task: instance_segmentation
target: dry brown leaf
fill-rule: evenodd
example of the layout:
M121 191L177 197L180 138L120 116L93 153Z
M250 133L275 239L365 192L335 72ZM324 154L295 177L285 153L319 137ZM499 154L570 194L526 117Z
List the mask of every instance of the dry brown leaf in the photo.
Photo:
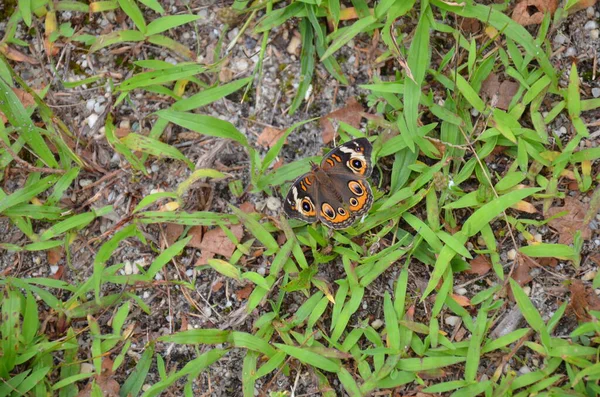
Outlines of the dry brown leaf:
M176 224L172 223L168 223L165 228L165 238L168 246L170 246L174 244L181 235L183 233L184 227L183 225Z
M471 306L470 300L466 296L455 294L451 294L452 298L462 307L466 307Z
M528 284L532 279L530 272L531 266L530 268L529 258L524 255L517 255L517 263L513 273L512 278L521 286Z
M504 80L500 85L499 89L498 100L496 104L496 107L504 110L508 110L510 104L513 98L517 92L519 88L519 84L513 81L509 80Z
M464 31L468 33L478 33L481 29L481 25L479 21L475 18L463 18L460 24L461 29Z
M588 313L589 310L600 310L600 299L592 288L586 287L581 280L573 280L569 288L571 295L571 299L568 307L569 311L573 313L579 321L591 321L591 317Z
M25 62L34 65L40 64L37 60L26 55L10 47L6 43L2 43L0 46L0 53L2 53L9 59L13 60L17 62Z
M63 248L61 247L56 247L49 249L47 252L47 259L49 264L51 265L55 265L62 259L63 255Z
M187 246L195 248L201 248L201 244L203 235L203 227L201 226L194 226L189 230L188 235L192 237L188 243Z
M228 259L231 257L236 247L234 243L228 238L221 228L217 227L206 232L201 243L199 248L202 250L202 254L199 260L197 261L196 266L208 264L208 259L211 259L216 254L223 256ZM243 229L241 225L234 225L229 229L239 241L243 235Z
M252 292L254 288L255 287L251 284L247 284L247 285L240 289L236 291L236 297L238 301L244 300L248 298Z
M532 214L538 212L534 205L528 202L524 201L519 201L519 202L511 206L511 208L524 212Z
M519 88L519 84L511 80L505 80L500 82L498 74L490 73L487 79L481 85L480 93L490 101L494 106L503 110L508 110L509 105Z
M320 124L322 131L323 144L327 144L334 139L336 132L334 125L331 120L331 119L348 124L356 128L359 128L362 117L362 113L364 109L360 103L354 98L350 98L344 107L338 109L320 118Z
M480 276L487 274L491 270L492 266L491 262L486 256L482 255L478 255L474 258L470 262L471 269L470 269L465 272L472 274L476 274Z
M112 371L112 367L115 363L109 358L105 356L102 360L102 374L94 376L94 380L102 392L102 397L119 397L120 387L119 383L114 379L114 375ZM92 380L77 395L77 397L90 397L92 394Z
M285 134L285 130L280 130L273 127L267 126L263 130L257 139L257 143L262 146L267 147L271 147L276 144L279 139ZM285 142L287 144L287 138Z
M223 280L217 280L211 287L212 292L216 292L220 290L224 284L222 281Z
M244 212L248 214L256 212L255 211L255 207L252 203L247 201L247 202L242 203L239 208Z
M566 215L549 221L549 226L557 230L559 237L558 243L562 244L571 244L573 241L575 233L579 230L583 239L591 239L591 230L588 225L584 225L584 220L588 206L576 198L566 197L564 200L564 205L561 207L553 207L548 210L548 217L551 217L563 211L569 211Z
M543 20L545 12L549 12L552 16L557 8L557 0L524 0L517 4L513 10L512 19L524 26L535 24L540 24Z

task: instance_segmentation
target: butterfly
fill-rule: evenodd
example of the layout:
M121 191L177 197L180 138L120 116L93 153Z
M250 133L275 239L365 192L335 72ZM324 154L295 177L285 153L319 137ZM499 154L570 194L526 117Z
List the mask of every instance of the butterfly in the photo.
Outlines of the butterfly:
M284 203L284 211L289 217L299 219L311 223L319 220L325 225L333 229L343 229L352 225L356 219L367 213L373 202L373 195L367 178L372 172L371 154L372 146L366 138L358 138L336 147L323 157L320 165L311 162L311 171L297 178L291 186Z

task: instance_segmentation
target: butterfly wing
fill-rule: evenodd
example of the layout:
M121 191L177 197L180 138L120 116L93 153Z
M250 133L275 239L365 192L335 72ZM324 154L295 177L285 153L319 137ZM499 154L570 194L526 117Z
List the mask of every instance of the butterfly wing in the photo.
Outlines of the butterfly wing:
M317 181L314 173L312 171L297 178L291 186L284 202L284 211L289 217L298 219L310 223L317 221L317 214L316 212L318 196Z
M323 159L320 167L330 175L339 174L354 174L366 178L371 175L372 169L371 155L372 151L372 146L367 138L358 138L345 143L331 150Z

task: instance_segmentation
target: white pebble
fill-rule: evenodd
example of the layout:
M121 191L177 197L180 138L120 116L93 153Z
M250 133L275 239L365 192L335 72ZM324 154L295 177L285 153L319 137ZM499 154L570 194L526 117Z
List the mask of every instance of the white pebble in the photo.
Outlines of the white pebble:
M473 108L471 110L471 115L474 117L478 117L480 113L479 112L477 109Z
M88 179L81 179L79 182L80 187L84 188L92 183L92 180Z
M92 110L93 112L94 107L96 103L97 102L93 99L91 99L86 102L86 109L91 112Z
M584 25L584 29L586 30L590 30L597 29L598 25L595 20L590 20Z
M595 29L590 31L590 38L594 40L598 39L600 36L600 31L599 29Z
M596 87L593 87L591 91L593 97L595 98L599 98L600 96L600 88Z
M536 233L534 236L534 241L539 242L537 243L541 243L543 240L543 238L541 234L540 233Z
M91 128L95 125L99 118L99 115L93 113L86 119L89 127Z
M50 271L52 275L53 273L53 275L57 273L59 269L59 266L53 265L51 266L50 267Z
M457 316L449 316L444 319L445 324L446 324L450 326L456 326L461 320L461 318Z
M193 277L194 273L194 269L189 269L187 270L186 271L186 275L189 277Z
M572 57L576 55L576 49L574 47L570 47L566 50L565 55L567 57Z
M523 289L523 292L527 295L525 296L530 296L531 292L531 287L529 286L525 286L521 289Z
M584 274L581 278L584 281L589 281L593 280L596 276L597 275L597 271L595 269Z
M262 267L257 268L256 272L260 275L263 276L266 274L266 268L264 266L260 266Z
M516 259L517 255L517 251L515 249L511 249L511 250L507 252L507 257L509 260L513 260Z
M459 288L456 288L455 291L456 294L463 296L467 294L467 289L463 287Z
M531 371L528 366L524 365L526 366L524 366L519 369L519 373L524 374L530 373Z
M567 39L566 36L560 33L554 37L554 42L557 44L561 45L565 43Z
M281 207L281 200L275 197L268 197L266 201L266 205L269 210L276 211Z
M376 329L375 330L379 329L383 325L383 321L380 319L375 319L371 324L372 328Z
M124 269L123 269L125 274L128 275L132 275L133 273L133 266L131 262L129 261L124 261Z
M144 291L142 297L144 298L142 299L146 299L150 298L151 295L149 291Z
M105 111L106 107L106 106L99 103L96 103L94 107L94 112L98 113L96 114L101 114Z
M586 9L586 14L589 19L590 19L594 18L595 12L594 7L592 6L587 8Z

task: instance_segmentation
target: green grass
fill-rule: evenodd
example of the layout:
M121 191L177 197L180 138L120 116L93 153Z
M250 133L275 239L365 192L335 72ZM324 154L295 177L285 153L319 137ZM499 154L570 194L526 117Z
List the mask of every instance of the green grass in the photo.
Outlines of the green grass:
M0 126L0 174L5 188L16 168L25 177L14 190L0 190L0 214L28 240L21 246L0 241L0 249L27 255L62 248L71 272L71 245L87 233L95 220L115 210L109 206L82 212L60 200L70 196L80 175L94 168L73 143L76 138L46 100L52 85L36 93L18 74L14 54L27 52L27 43L15 36L16 26L36 32L51 43L72 45L91 54L137 42L168 50L184 61L175 65L156 59L128 59L123 67L134 75L117 82L109 74L85 75L80 82L62 82L66 91L83 85L112 88L113 104L104 126L107 144L126 161L134 179L146 180L148 159L166 158L181 165L187 176L175 190L142 196L127 219L106 235L94 236L90 278L64 280L11 273L0 280L2 320L0 327L0 395L74 396L89 384L93 396L100 396L108 376L120 380L120 396L153 396L169 390L176 395L198 395L198 377L235 348L245 351L241 372L243 396L254 396L255 384L269 385L273 396L286 394L271 380L310 369L323 395L335 396L334 378L348 395L359 396L397 387L456 396L599 395L599 312L591 311L592 322L567 321L567 303L543 310L509 274L516 264L501 257L513 247L522 257L561 259L572 274L581 266L584 240L578 232L572 245L534 242L528 228L544 226L548 221L513 209L531 202L543 214L567 194L562 178L572 176L580 193L591 193L587 222L600 207L599 147L581 148L580 144L588 135L586 112L600 109L600 100L583 98L577 66L558 71L550 61L547 35L567 15L559 11L530 32L510 19L506 5L382 0L372 10L364 0L352 1L358 19L345 22L340 1L236 2L230 10L241 19L238 37L250 30L263 40L253 74L225 83L213 82L234 44L217 43L213 65L198 65L195 53L176 40L169 30L181 26L191 29L199 18L191 12L169 16L157 0L111 0L86 4L74 1L19 0L0 44L0 109L8 121ZM264 74L262 68L272 29L294 22L303 40L299 67L302 76L288 113L300 112L320 64L342 86L350 83L335 55L351 41L381 34L381 61L407 60L393 81L374 80L360 86L381 118L369 121L365 132L340 122L341 137L370 136L374 149L373 160L382 173L370 215L343 232L243 211L232 204L224 211L152 211L158 203L181 207L194 182L227 180L234 196L285 194L290 181L309 169L310 157L272 169L288 137L313 118L291 124L264 157L232 123L204 114L203 108L239 90L245 100ZM168 286L171 295L196 290L195 280L156 281L156 277L175 265L185 251L190 226L219 227L236 247L231 259L215 258L197 270L225 277L230 285L252 284L254 288L243 304L254 325L245 332L229 329L193 329L149 339L141 355L131 347L146 337L135 333L134 326L152 313L135 286L151 289ZM249 185L217 169L199 168L179 149L162 140L169 125L217 139L227 139L244 148ZM148 134L132 133L119 139L112 117L135 93L161 93L172 100L154 114L144 114L153 125ZM56 12L70 11L77 16L121 10L130 28L94 37L56 20ZM455 299L453 288L474 255L486 255L493 268L465 308ZM508 75L520 85L507 111L494 108L478 92L491 72ZM154 252L152 263L137 274L122 276L118 253L127 240ZM160 249L142 233L147 225L184 224L186 232L168 248ZM522 327L495 338L490 331L514 303L525 317ZM456 27L455 19L476 18L489 31L475 39ZM191 360L166 363L165 348L170 345L190 345ZM573 133L561 142L549 128L559 115L568 119ZM501 174L487 167L486 159L501 146L507 167ZM265 275L248 269L243 263L257 251L269 266ZM461 319L464 338L456 340L443 321L449 315ZM428 269L425 289L414 291L416 269ZM383 320L379 327L361 315L364 303ZM32 95L33 105L24 106L13 87ZM441 33L455 45L445 49L431 39ZM332 267L339 278L325 281L318 272ZM239 242L230 227L242 223L246 237ZM50 314L57 321L52 332L41 320ZM303 302L293 313L285 302L291 298ZM402 17L411 22L410 31L394 22ZM522 362L532 368L530 373L514 372ZM81 363L91 364L91 371L81 372ZM225 23L221 38L232 28ZM599 276L590 285L600 287ZM385 287L392 276L393 288Z

